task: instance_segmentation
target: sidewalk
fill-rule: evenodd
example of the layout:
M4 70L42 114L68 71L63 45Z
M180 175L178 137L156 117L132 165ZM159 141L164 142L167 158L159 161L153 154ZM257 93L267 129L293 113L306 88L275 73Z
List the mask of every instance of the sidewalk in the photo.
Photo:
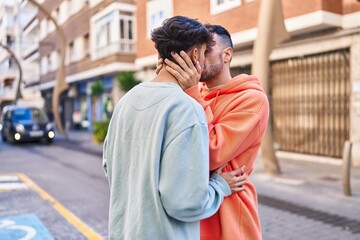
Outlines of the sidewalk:
M286 239L345 239L349 240L354 239L360 239L360 168L352 168L351 182L352 190L352 197L343 197L341 175L341 165L332 165L321 163L307 162L299 160L292 160L280 159L280 164L282 168L283 174L277 177L273 177L265 174L263 170L261 159L257 159L256 168L250 179L255 185L258 191L259 199L259 211L263 229L263 235L265 240Z
M102 143L96 143L94 139L93 138L92 133L85 131L70 131L67 133L67 137L63 136L62 136L58 134L55 140L56 141L70 149L77 150L83 152L88 153L102 157L103 145Z
M263 235L264 240L287 240L314 239L318 240L325 239L335 239L360 240L360 168L351 168L351 181L352 197L343 197L341 175L341 165L333 165L321 163L301 161L302 159L295 160L279 159L283 174L276 177L265 174L261 157L256 162L255 170L250 179L255 185L257 189L259 198L259 213L261 218ZM91 134L87 132L70 132L68 136L68 142L70 142L72 147L82 151L86 151L101 156L102 154L102 145L94 143Z

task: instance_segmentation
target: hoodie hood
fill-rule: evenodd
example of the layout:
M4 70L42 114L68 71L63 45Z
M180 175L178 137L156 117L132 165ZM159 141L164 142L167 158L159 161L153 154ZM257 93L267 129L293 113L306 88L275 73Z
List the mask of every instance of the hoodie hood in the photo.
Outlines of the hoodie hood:
M133 108L139 111L142 111L152 107L161 102L175 92L183 91L182 90L179 85L169 82L144 82L130 90L132 95L127 95L127 97L133 100L129 101Z
M207 100L211 99L220 95L237 93L245 90L249 90L250 89L259 91L264 93L264 91L261 87L260 81L258 80L256 76L252 75L243 74L236 76L219 88L211 91L203 98ZM205 87L206 88L205 82L201 87L203 92Z

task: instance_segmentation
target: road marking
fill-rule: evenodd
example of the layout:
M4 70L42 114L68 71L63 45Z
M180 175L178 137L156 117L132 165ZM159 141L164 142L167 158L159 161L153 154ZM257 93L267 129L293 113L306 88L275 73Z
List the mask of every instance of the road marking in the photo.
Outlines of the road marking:
M1 175L0 178L0 182L10 182L10 181L12 182L19 181L19 177L14 175Z
M0 181L0 192L9 191L13 190L26 189L28 188L27 184L23 183L1 183Z
M44 226L39 218L35 214L31 213L32 214L26 214L10 216L0 217L0 235L4 237L4 239L11 239L32 240L39 240L41 239L54 240L54 239L49 232Z
M16 175L34 191L41 195L39 196L45 200L50 202L53 208L78 230L86 237L89 239L94 240L101 240L102 238L93 230L83 222L54 198L43 189L36 184L29 178L25 175L21 173L20 173Z
M0 175L0 192L3 192L15 190L27 189L28 187L28 185L20 181L19 177L14 175Z

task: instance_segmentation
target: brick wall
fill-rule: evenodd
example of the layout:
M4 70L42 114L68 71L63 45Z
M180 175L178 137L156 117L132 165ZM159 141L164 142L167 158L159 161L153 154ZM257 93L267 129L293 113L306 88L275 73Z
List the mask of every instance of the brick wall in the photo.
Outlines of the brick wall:
M214 15L210 15L210 0L185 0L179 1L173 0L174 8L174 15L182 15L197 19L203 23L209 23L221 25L228 29L230 33L234 33L239 32L256 27L260 5L261 1L257 0L249 3L243 0L241 5L230 10ZM323 10L338 14L347 13L354 11L359 11L360 5L356 0L290 0L292 1L283 0L284 14L286 19L299 16L313 12ZM138 47L137 58L148 56L156 53L152 41L146 37L146 4L147 0L137 0L137 19Z

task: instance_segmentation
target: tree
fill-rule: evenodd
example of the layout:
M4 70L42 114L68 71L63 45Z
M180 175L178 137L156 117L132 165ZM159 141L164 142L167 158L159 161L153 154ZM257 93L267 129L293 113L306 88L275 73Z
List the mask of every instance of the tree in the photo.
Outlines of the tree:
M138 80L136 80L134 72L122 72L118 74L117 77L119 84L120 89L126 92L130 90L135 86L140 83L142 82Z
M97 81L91 85L91 95L94 96L98 96L102 94L103 92L103 86L101 82L102 81Z
M254 62L252 66L252 74L256 75L259 77L266 92L269 95L269 56L275 46L290 37L285 27L284 22L281 0L267 0L261 2L258 23L258 34L253 53L254 57ZM261 146L263 160L265 171L270 174L280 174L281 172L280 166L277 158L275 154L273 136L271 128L271 117L269 117L269 121L266 133Z
M64 130L63 124L60 117L58 109L59 109L59 103L60 95L69 88L68 84L65 80L65 65L66 43L64 31L62 29L47 9L35 0L28 0L33 4L38 7L43 14L44 14L54 23L58 39L59 39L61 47L60 48L60 65L56 75L56 82L53 90L52 103L52 110L54 117L55 122L59 133L65 135L67 138L67 134Z

